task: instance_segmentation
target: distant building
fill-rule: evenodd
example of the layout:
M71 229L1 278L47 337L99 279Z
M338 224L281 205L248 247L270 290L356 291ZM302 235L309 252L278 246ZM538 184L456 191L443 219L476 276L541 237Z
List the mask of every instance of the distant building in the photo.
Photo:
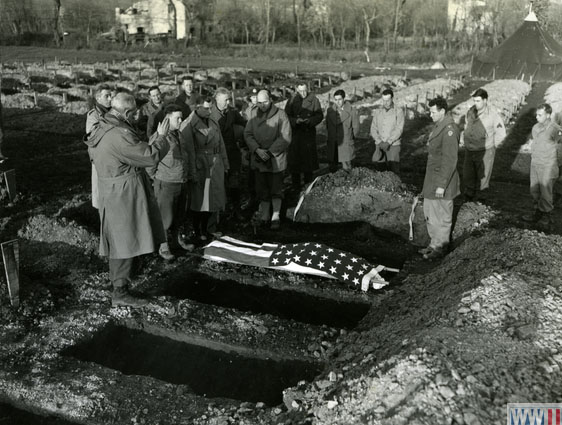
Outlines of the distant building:
M116 26L124 32L127 38L134 37L140 38L144 34L151 36L167 36L171 38L180 39L191 38L191 35L195 32L195 28L188 23L188 16L185 4L180 0L141 0L125 10L116 7Z

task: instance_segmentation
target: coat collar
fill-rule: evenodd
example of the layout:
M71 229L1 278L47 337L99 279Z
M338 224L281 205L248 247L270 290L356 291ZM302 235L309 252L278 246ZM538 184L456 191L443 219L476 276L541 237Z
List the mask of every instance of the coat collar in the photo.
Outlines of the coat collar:
M454 121L451 115L447 113L443 119L435 125L434 129L431 132L429 137L430 139L437 136L438 135L449 125L454 123Z
M341 121L345 121L347 119L351 116L351 105L349 101L345 101L342 108L340 109L334 102L331 106L332 110L337 113L339 113Z
M265 113L264 113L259 109L258 108L256 116L260 119L267 120L276 115L279 110L275 105L271 104L271 106L269 110Z
M194 112L192 117L191 120L191 125L193 129L198 130L208 129L212 127L213 125L218 126L216 119L211 115L208 120L208 125L204 123L204 121L198 116L196 112Z

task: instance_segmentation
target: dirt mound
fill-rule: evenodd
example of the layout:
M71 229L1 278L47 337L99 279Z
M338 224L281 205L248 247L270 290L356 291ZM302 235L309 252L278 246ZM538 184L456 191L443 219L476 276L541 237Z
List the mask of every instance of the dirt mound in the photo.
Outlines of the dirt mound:
M407 240L411 237L409 221L416 196L413 190L401 182L398 176L390 172L376 172L359 166L348 173L343 170L321 177L305 197L294 221L309 223L366 222L377 228L392 232ZM488 224L495 214L489 207L478 203L469 203L462 206L456 218L456 223L453 234L453 239L459 239ZM429 241L423 213L423 202L420 198L415 206L412 224L413 236L413 243L417 245L426 245ZM292 219L295 211L289 210L287 215Z
M18 232L18 236L23 239L21 253L22 270L30 275L53 276L61 276L67 274L72 270L79 269L87 269L94 264L100 264L97 255L99 243L99 238L74 222L63 218L59 219L48 217L44 215L38 215L30 218L27 224Z
M385 424L428 423L487 424L505 421L505 404L525 400L548 400L558 398L562 363L562 344L556 334L562 323L561 292L562 238L529 231L510 229L501 232L495 231L484 236L471 238L447 257L441 266L424 275L411 274L393 296L383 297L363 323L363 331L342 335L333 348L335 360L332 368L312 385L305 383L286 392L300 401L290 407L296 415L313 416L321 423L362 423Z

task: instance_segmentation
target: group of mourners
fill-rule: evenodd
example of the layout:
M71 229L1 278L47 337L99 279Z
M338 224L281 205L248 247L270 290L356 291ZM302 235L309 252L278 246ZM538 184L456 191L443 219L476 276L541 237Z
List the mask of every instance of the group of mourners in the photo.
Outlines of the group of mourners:
M134 257L157 251L165 260L173 260L178 250L192 251L196 245L204 245L217 231L218 213L230 207L231 216L240 219L245 205L257 207L257 219L260 225L276 230L280 228L285 173L290 174L293 189L300 191L303 184L310 184L318 167L316 127L325 118L327 134L327 153L331 171L339 169L351 170L355 152L355 142L359 134L359 115L342 90L336 90L325 115L317 97L309 91L306 82L298 83L294 94L282 109L273 104L270 91L254 89L247 98L248 106L240 113L230 102L232 92L220 86L211 98L195 93L193 78L187 77L181 81L181 92L173 102L166 103L158 86L149 87L148 101L138 110L135 97L127 91L114 91L108 85L100 85L96 90L94 107L88 112L85 139L92 164L92 203L99 211L101 223L100 254L109 257L110 280L113 286L112 303L116 305L142 306L146 301L130 294L129 286ZM459 141L466 149L463 171L464 194L467 200L481 199L489 187L496 147L506 138L505 126L497 112L488 105L488 93L479 88L473 94L474 106L466 113L463 134L448 112L447 101L440 96L429 102L430 115L435 125L428 138L428 160L423 187L424 211L431 244L420 251L427 260L445 255L449 243L453 213L453 201L460 193L460 181L457 166ZM552 111L548 104L537 107L537 123L534 128L531 173L531 189L537 212L528 219L536 221L552 211L552 186L558 176L557 155L561 131L550 119ZM370 133L375 145L372 161L376 169L400 174L400 153L404 124L404 111L394 103L394 91L387 89L382 92L382 105L374 110ZM193 226L193 237L187 238L181 231L189 211ZM247 179L250 198L242 202L242 182ZM249 173L243 174L245 161Z

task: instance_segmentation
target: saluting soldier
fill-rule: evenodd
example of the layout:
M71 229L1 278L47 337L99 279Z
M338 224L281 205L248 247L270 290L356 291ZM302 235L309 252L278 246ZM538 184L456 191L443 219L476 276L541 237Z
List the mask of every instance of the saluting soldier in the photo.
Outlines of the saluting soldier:
M150 181L144 168L156 166L169 151L169 144L166 137L169 129L169 122L165 119L158 127L151 144L141 141L131 122L136 112L135 98L127 93L118 93L112 100L110 111L102 117L85 141L98 174L99 194L99 212L101 225L100 236L100 255L109 257L109 276L113 287L112 305L143 306L147 301L135 297L128 292L134 257L154 252L166 239L161 216Z
M459 137L459 130L453 119L447 112L447 101L441 97L437 97L429 102L431 118L436 123L428 138L428 157L422 194L424 198L423 208L428 232L431 242L427 248L420 250L425 259L439 258L446 254L449 242L452 224L453 210L453 201L460 193L457 168Z

